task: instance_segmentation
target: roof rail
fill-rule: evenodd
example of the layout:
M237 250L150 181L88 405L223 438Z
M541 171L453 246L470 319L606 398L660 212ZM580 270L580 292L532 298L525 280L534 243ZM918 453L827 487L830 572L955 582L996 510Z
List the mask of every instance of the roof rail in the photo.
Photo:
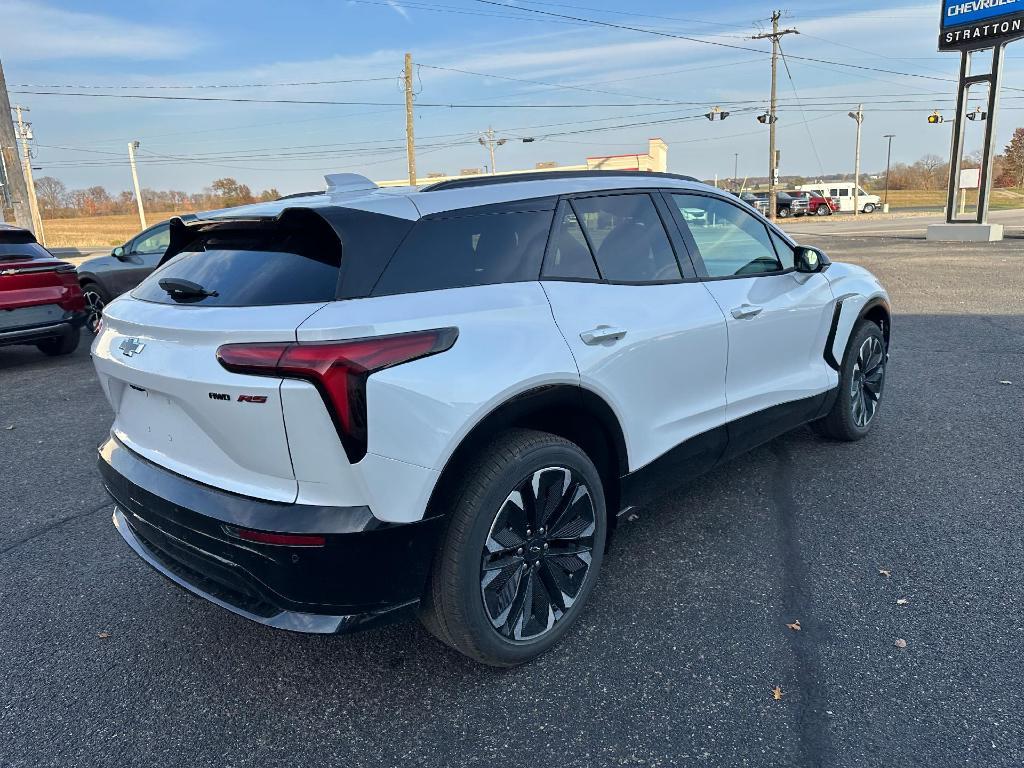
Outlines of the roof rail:
M442 181L422 188L420 192L438 191L485 186L497 184L556 179L615 177L646 177L680 180L699 183L699 179L689 176L671 173L640 171L610 170L566 170L564 171L543 171L482 176Z

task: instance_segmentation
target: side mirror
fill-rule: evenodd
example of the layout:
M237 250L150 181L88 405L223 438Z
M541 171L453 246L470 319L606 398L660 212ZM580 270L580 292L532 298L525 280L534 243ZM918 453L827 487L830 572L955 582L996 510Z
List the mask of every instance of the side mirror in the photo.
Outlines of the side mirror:
M822 271L831 263L826 254L819 249L813 247L803 246L797 246L794 251L794 264L796 272L805 273L816 273Z
M111 256L119 260L124 260L126 254L122 246L116 246L111 252Z

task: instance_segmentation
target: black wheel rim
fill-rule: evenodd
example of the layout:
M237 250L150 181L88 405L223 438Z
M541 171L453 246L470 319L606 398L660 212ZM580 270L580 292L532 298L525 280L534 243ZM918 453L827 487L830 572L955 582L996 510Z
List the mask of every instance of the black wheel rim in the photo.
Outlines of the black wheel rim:
M578 474L566 467L548 467L537 471L521 482L507 497L494 518L482 553L480 575L483 604L487 616L496 631L510 641L534 640L552 630L574 605L590 573L596 528L596 516L589 488Z
M87 289L83 293L85 300L87 316L87 325L89 329L93 334L97 333L105 304L99 294L95 291L91 289Z
M854 422L858 427L865 428L872 420L877 410L884 386L885 366L885 356L882 343L876 336L871 336L862 343L855 362L851 384L851 411Z

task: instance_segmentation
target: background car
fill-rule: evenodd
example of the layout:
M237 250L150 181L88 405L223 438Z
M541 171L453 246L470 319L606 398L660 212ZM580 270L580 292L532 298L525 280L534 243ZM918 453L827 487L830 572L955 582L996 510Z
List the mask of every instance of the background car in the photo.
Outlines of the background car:
M792 197L805 200L807 204L807 213L810 215L827 216L839 210L839 205L830 197L824 196L816 192L801 190L787 190L786 194Z
M76 276L74 266L57 259L38 243L31 231L0 223L0 345L33 344L47 355L62 355L74 352L79 342L79 331L86 319L85 304Z
M781 218L805 215L808 211L807 200L801 197L794 197L780 190L777 194L776 209L776 217ZM769 196L767 192L743 192L738 196L764 215L768 216Z
M122 245L113 249L109 255L91 259L81 264L78 269L79 279L88 310L87 326L95 334L104 306L113 299L135 287L156 268L167 249L169 242L169 222L164 221L143 231ZM182 219L187 221L195 217L183 214Z

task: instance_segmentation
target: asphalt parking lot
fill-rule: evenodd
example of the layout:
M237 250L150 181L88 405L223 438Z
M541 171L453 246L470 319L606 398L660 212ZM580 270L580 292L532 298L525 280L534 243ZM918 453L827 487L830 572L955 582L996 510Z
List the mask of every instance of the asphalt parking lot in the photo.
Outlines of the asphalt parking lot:
M116 533L92 457L112 418L94 377L85 343L69 361L46 358L31 348L0 348L0 766L535 765L1016 766L1024 761L1024 239L1019 232L1000 245L941 245L903 236L807 236L832 254L871 267L890 288L896 313L886 394L875 431L861 444L825 443L803 428L666 497L620 528L591 605L572 634L554 652L523 668L502 672L478 666L437 643L414 623L346 637L295 636L254 625L175 589L133 556Z

